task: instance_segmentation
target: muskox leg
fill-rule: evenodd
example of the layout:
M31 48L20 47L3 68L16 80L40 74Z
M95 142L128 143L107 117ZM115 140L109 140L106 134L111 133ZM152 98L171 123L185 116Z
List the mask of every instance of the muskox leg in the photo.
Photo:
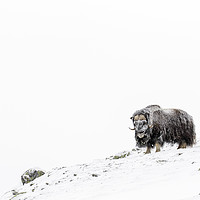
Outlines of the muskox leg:
M151 153L151 147L147 146L147 150L146 150L145 154L147 154Z
M178 149L182 148L186 148L187 145L185 141L184 140L180 142L178 148Z
M155 145L156 147L156 152L160 152L160 148L161 146L157 141Z

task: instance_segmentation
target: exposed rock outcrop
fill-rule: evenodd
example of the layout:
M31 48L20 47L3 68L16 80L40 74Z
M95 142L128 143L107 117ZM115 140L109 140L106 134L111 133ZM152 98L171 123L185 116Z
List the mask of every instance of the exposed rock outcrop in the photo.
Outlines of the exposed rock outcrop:
M32 169L30 169L28 170L21 176L21 180L23 184L23 185L28 183L41 176L45 174L46 173L40 170Z

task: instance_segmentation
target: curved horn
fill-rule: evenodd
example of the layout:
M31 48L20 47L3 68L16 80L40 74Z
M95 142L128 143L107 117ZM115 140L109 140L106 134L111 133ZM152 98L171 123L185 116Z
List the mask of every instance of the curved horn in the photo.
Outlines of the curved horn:
M153 128L153 124L152 124L148 126L150 127L148 128Z
M135 130L135 128L131 128L129 127L130 130Z

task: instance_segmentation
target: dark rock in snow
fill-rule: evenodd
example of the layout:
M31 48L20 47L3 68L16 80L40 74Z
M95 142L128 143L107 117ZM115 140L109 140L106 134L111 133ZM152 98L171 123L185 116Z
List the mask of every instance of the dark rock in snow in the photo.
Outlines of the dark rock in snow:
M23 185L28 183L41 176L45 174L46 173L40 170L32 169L30 169L28 170L21 176L21 180L23 184Z

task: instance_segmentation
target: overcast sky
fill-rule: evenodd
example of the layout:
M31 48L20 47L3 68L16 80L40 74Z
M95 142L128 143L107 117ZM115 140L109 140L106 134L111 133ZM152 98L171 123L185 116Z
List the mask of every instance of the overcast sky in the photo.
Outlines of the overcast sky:
M200 96L199 88L200 84L199 72L200 62L200 22L199 1L172 0L164 1L133 1L103 0L99 1L89 0L75 0L71 1L53 0L18 0L0 0L0 132L1 136L0 145L0 194L20 184L20 175L29 168L36 167L46 170L56 167L72 165L107 157L124 150L130 150L135 147L134 134L128 128L131 124L130 117L134 111L151 104L157 104L165 108L181 108L193 116L198 136L199 132L200 108L199 110Z

